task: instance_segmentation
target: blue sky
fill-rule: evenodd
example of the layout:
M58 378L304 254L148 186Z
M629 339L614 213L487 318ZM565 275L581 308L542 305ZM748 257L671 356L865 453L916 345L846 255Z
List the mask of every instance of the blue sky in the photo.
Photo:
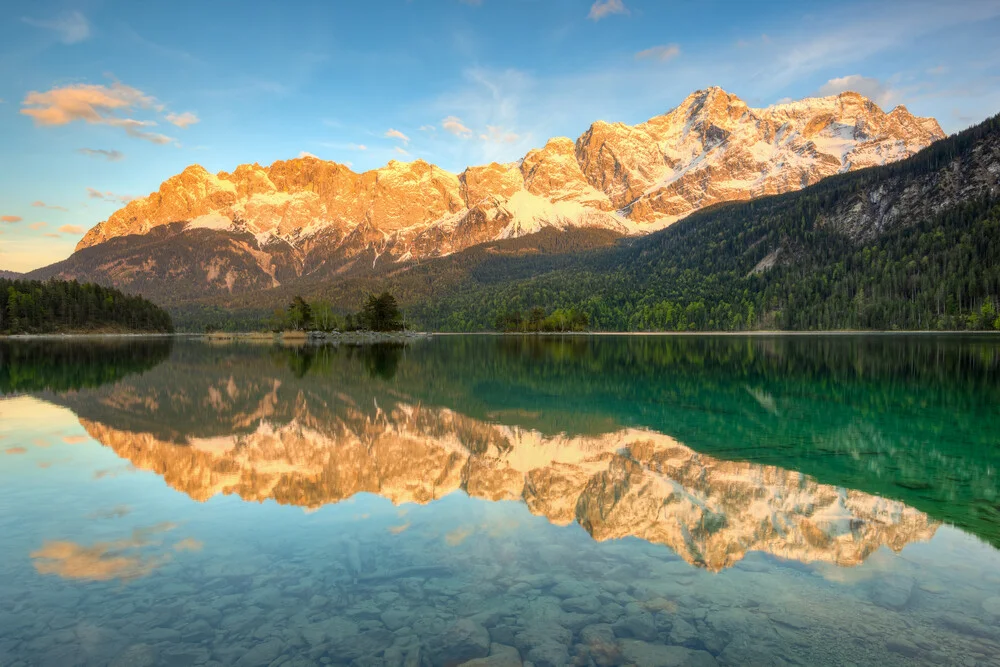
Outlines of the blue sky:
M717 84L755 106L853 88L889 108L903 102L914 114L935 116L947 132L955 132L1000 110L1000 0L811 3L630 0L372 0L368 2L142 2L34 0L2 3L0 22L0 269L29 270L67 257L85 230L108 216L130 196L144 196L191 163L227 172L243 161L267 164L306 152L366 171L392 160L424 159L456 172L470 164L515 160L553 135L578 136L594 119L637 123L669 110L692 91Z

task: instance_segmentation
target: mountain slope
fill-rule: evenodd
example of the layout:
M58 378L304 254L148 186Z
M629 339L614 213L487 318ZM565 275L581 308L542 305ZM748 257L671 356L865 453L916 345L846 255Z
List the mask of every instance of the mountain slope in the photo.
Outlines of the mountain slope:
M171 292L239 294L299 281L335 279L383 263L401 264L445 256L490 241L521 237L545 230L601 229L620 235L637 235L660 229L707 205L800 189L828 176L907 157L943 135L935 120L915 117L901 106L888 113L855 92L756 109L717 87L695 92L671 112L635 126L595 122L579 139L554 138L516 163L470 167L456 175L420 160L409 163L391 161L386 167L359 174L342 165L313 158L279 161L265 168L254 163L214 175L195 164L165 181L157 192L131 202L88 232L70 260L37 271L32 275L84 278L134 289L146 295L161 297L169 275ZM84 253L94 247L103 247L100 255Z
M430 325L451 328L489 328L501 312L534 307L575 307L588 313L594 326L605 329L880 328L993 328L1000 296L1000 116L936 144L909 159L893 164L835 176L802 191L704 210L667 229L607 250L571 259L562 258L558 266L542 257L479 264L464 288L420 304L416 316Z

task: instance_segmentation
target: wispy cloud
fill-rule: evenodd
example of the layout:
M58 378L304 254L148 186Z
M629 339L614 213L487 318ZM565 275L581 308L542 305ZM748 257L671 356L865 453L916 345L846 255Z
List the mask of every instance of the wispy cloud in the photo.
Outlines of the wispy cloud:
M391 128L385 132L384 136L387 138L396 138L401 140L404 144L408 144L410 140L409 137L400 131Z
M74 225L64 225L58 228L58 230L61 233L66 234L79 235L84 233L84 228L80 226Z
M11 215L4 215L0 217L0 221L5 223L12 224L17 223L23 220L23 218L19 216Z
M119 161L125 158L123 153L117 150L83 148L79 148L76 152L93 157L101 157L109 161Z
M183 129L200 121L197 115L192 112L184 112L179 114L175 113L170 113L165 116L166 121L178 127Z
M79 121L122 128L128 136L163 145L174 142L173 138L146 129L157 126L157 121L122 117L120 113L130 113L140 109L151 110L162 113L165 109L154 97L139 90L116 81L109 86L90 84L75 84L53 88L46 92L30 91L22 102L21 113L32 118L37 126L59 126ZM189 111L179 115L167 114L166 119L182 128L197 121L197 117Z
M486 125L486 132L479 134L479 139L487 142L512 144L517 142L521 139L520 135L506 130L500 126Z
M395 152L403 156L410 156L410 153L403 148L399 146L395 146L394 149Z
M588 18L595 21L600 20L608 16L615 14L621 14L628 15L629 11L622 0L598 0L593 3L588 14Z
M56 33L60 41L66 44L74 44L88 39L91 34L89 22L80 11L62 13L51 19L37 19L23 16L22 21L27 24L35 27L52 31Z
M818 89L819 96L830 96L849 91L857 92L872 100L882 107L886 107L893 104L898 98L898 93L887 83L876 78L855 74L846 76L830 79Z
M456 136L463 137L468 137L472 135L472 130L465 126L459 118L455 116L448 116L442 120L441 125L443 129Z
M661 62L665 62L677 57L680 53L680 47L676 44L665 44L656 46L640 51L635 54L635 58L641 60L647 59Z
M33 230L39 230L44 228L48 226L48 223L39 221L40 222L34 222L29 224L28 227Z
M116 194L110 191L103 191L103 192L91 187L87 187L88 198L114 202L127 203L136 198L136 197L129 195L122 195Z
M52 205L47 204L44 202L39 200L31 203L32 207L51 209L49 210L67 211L68 209L62 206Z

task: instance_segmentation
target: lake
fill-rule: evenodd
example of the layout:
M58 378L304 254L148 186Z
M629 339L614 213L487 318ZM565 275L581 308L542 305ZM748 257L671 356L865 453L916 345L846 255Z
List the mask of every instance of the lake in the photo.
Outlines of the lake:
M378 345L289 345L176 338L0 341L0 664L145 666L474 665L1000 665L1000 337L932 335L838 335L834 336L449 336Z

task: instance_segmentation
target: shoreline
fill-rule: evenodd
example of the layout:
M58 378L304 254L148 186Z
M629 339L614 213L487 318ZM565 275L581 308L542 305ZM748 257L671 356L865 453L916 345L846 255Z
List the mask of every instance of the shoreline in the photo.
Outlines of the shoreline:
M314 335L303 333L288 335L259 332L205 333L178 332L172 333L53 333L31 334L0 334L0 340L74 340L97 339L164 338L186 338L212 340L247 340L289 342L367 342L400 341L438 337L473 336L522 337L609 337L632 336L636 337L697 336L759 337L774 336L896 336L915 335L926 336L945 335L1000 336L1000 331L938 330L830 330L818 331L756 330L752 331L644 331L640 332L620 331L548 332L493 332L489 331L467 332L348 332Z

